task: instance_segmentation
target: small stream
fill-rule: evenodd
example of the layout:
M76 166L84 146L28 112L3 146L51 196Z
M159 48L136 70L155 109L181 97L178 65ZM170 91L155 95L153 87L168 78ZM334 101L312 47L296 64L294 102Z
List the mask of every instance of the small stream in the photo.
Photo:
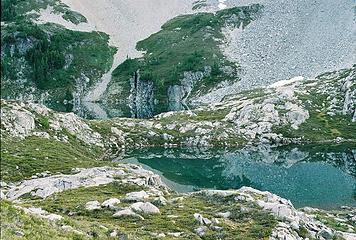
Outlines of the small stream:
M344 205L356 206L356 145L343 144L343 145L330 146L320 145L271 148L266 146L239 150L233 149L226 150L216 149L207 150L195 149L171 149L157 148L132 152L124 158L124 162L141 164L145 168L153 171L161 175L166 184L176 191L185 192L203 189L237 189L243 186L250 186L257 189L269 191L291 200L295 207L310 206L325 209L333 209Z

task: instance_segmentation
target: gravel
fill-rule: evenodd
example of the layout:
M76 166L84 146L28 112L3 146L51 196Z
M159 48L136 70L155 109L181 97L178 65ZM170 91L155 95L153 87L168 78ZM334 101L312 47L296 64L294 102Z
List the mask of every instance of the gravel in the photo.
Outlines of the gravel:
M228 45L223 47L227 57L239 63L242 69L240 82L226 86L205 96L196 99L197 102L203 102L207 103L221 100L223 96L244 90L268 85L281 80L289 79L296 76L301 76L312 78L321 73L338 69L350 67L356 62L355 13L355 2L351 0L341 0L337 1L331 0L276 0L272 1L264 0L229 0L224 3L229 7L245 5L259 2L265 6L261 17L242 30L227 31Z

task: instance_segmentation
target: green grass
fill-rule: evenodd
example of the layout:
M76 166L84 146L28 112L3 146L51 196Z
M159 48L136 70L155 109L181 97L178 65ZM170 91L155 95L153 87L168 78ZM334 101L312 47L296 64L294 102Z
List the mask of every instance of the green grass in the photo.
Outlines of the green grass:
M208 89L222 81L231 79L236 77L229 77L219 69L224 66L229 66L236 72L236 65L225 58L219 46L224 36L221 31L224 26L246 26L256 17L256 13L260 10L261 6L257 5L253 5L250 7L244 7L228 9L219 11L215 14L211 13L201 13L179 16L169 21L162 26L162 30L137 43L137 50L147 51L143 57L138 59L127 59L124 63L117 67L113 73L113 82L119 83L126 90L130 89L129 80L133 75L136 70L140 69L141 79L153 81L155 86L155 97L160 100L167 101L167 89L169 85L180 84L184 71L204 71L204 67L209 66L212 68L211 74L203 79L199 84L199 90ZM242 19L238 17L241 12L245 14L246 18Z
M3 201L0 202L1 228L1 239L13 240L20 239L36 240L59 239L85 239L81 236L70 232L66 232L60 229L56 224L48 222L47 220L43 220L36 217L30 216L26 214L21 210L17 209L9 202ZM16 235L16 232L20 232L24 234L22 237Z
M41 129L45 130L49 130L50 126L49 118L45 116L41 116L43 115L39 116L39 117L35 119L36 125L40 127Z
M107 165L111 163L100 159L103 154L102 150L82 143L70 138L68 143L63 142L52 139L48 139L37 137L29 137L23 140L15 139L11 139L6 137L2 137L1 142L1 177L2 181L17 181L28 178L37 173L40 173L48 170L54 173L58 172L69 173L72 168L81 167L86 168Z
M76 216L80 218L87 215L94 218L105 218L108 212L104 210L99 212L93 212L85 210L85 203L96 200L102 202L110 198L119 198L124 197L126 193L136 191L140 191L143 189L136 185L125 185L118 182L114 182L103 186L93 187L86 188L88 187L77 188L79 189L68 190L64 193L59 193L52 196L43 201L42 199L35 200L31 200L30 203L36 206L39 206L50 212L65 213L76 212Z
M330 217L329 217L325 214L317 214L316 219L318 220L327 226L337 231L347 232L349 228L348 227L347 225L335 220L334 218Z
M65 216L69 214L73 225L80 227L94 221L99 225L103 225L110 229L116 228L130 239L152 239L149 233L183 232L186 239L201 239L194 233L194 229L199 226L196 222L193 216L194 213L200 213L211 220L218 211L230 211L233 213L231 220L220 219L223 230L219 232L208 230L203 239L216 239L220 237L224 239L267 239L277 222L272 215L260 209L256 205L249 203L238 203L232 199L228 198L224 199L213 199L203 196L190 196L181 201L169 204L165 206L160 206L161 215L144 215L145 220L140 220L129 218L123 218L117 219L112 216L115 210L104 209L96 211L89 211L85 210L85 203L89 201L96 200L100 202L112 197L120 198L129 192L141 189L140 187L133 185L123 185L115 182L104 186L75 189L56 194L43 201L37 200L24 199L26 206L34 205L38 207L42 207L51 212L61 214ZM250 208L248 212L241 212L241 206ZM120 208L130 205L124 202L119 204ZM179 195L171 194L168 199L175 197ZM177 217L171 218L172 214Z

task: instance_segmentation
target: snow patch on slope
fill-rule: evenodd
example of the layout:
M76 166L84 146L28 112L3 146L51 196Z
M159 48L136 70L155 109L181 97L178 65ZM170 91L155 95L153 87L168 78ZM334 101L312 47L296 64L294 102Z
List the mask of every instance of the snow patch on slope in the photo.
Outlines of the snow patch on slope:
M55 12L54 8L51 6L49 6L45 9L41 9L39 13L39 17L36 22L41 24L48 23L53 23L61 25L70 30L76 31L87 32L96 31L96 30L95 26L88 23L83 23L75 24L69 21L65 20L62 16L64 14L59 14Z
M276 88L291 84L297 82L304 80L304 77L300 76L299 76L292 78L288 80L282 80L274 83L268 86L268 88Z
M155 32L159 31L162 25L170 19L178 15L190 12L193 0L105 0L99 1L77 0L62 0L62 2L69 6L73 10L78 12L85 16L90 24L94 26L98 31L102 31L110 35L110 43L118 48L118 52L114 57L114 62L111 69L85 98L86 101L95 101L99 100L101 95L105 92L107 86L111 79L111 72L128 57L133 58L140 57L141 53L136 50L136 43L141 40L146 38Z

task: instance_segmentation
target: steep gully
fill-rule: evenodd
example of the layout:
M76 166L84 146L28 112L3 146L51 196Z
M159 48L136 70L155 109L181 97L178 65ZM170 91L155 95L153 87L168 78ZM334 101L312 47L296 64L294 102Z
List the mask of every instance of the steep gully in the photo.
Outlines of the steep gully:
M133 58L141 56L142 53L136 50L136 43L141 40L146 38L153 33L159 31L161 26L170 19L176 16L191 12L192 0L165 0L154 0L154 4L151 0L134 0L130 1L120 0L113 0L93 1L89 3L85 0L63 0L61 1L75 11L79 12L87 18L89 25L94 26L95 30L104 32L110 35L110 44L117 47L118 51L115 55L111 69L103 75L101 79L82 99L82 105L97 118L107 118L105 111L98 102L105 91L111 79L111 75L114 69L120 64L125 61L127 57Z

